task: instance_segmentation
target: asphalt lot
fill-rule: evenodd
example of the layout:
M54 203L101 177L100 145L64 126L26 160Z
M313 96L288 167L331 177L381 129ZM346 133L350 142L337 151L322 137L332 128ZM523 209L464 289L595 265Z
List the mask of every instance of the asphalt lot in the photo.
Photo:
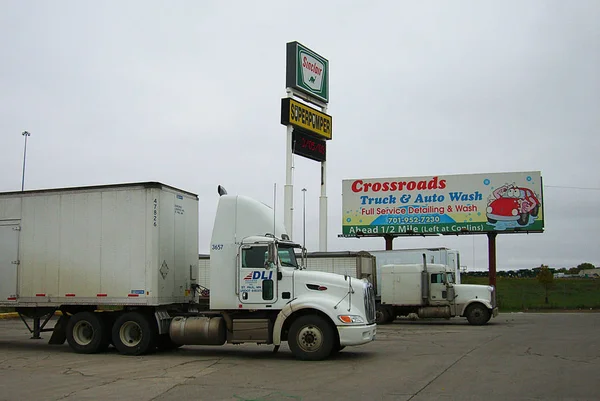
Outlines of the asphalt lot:
M345 349L334 359L316 363L295 361L285 344L276 355L270 346L251 345L212 347L184 347L177 351L140 357L119 356L112 347L103 355L76 355L66 346L51 346L46 343L51 333L43 333L44 340L32 340L20 319L0 320L0 400L161 400L304 400L514 400L600 400L600 313L501 314L485 327L469 326L464 319L418 322L403 320L379 327L376 341L367 345Z

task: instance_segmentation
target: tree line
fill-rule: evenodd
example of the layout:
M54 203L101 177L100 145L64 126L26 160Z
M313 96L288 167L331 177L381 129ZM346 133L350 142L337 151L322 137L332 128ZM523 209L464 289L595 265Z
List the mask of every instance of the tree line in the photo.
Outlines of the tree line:
M508 270L500 270L496 272L496 277L525 278L537 278L543 269L547 269L551 274L558 273L563 273L567 275L578 275L579 271L582 270L594 269L595 267L592 263L584 262L575 267L565 268L550 268L546 265L541 265L541 266L528 269ZM488 277L488 271L468 271L460 274L462 275L476 277Z

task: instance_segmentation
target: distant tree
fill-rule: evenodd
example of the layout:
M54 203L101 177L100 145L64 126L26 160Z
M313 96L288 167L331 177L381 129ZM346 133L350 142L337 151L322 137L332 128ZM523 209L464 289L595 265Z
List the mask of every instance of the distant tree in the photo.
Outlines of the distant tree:
M581 270L595 269L595 267L593 264L586 262L582 263L577 266L578 271Z
M579 268L577 267L572 267L568 269L568 273L574 275L578 274L579 270Z
M552 272L546 265L541 265L537 278L540 284L544 287L545 291L545 303L547 304L549 303L548 298L548 289L553 285L554 277Z

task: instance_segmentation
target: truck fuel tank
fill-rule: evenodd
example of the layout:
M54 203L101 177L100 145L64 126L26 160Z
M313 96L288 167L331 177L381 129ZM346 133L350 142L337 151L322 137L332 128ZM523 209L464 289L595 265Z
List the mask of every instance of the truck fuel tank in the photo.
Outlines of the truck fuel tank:
M178 316L173 318L170 325L169 332L170 337L173 342L180 345L222 345L226 342L227 334L225 321L221 316L213 317L190 317Z
M451 310L449 306L429 306L427 307L422 307L418 309L418 314L419 318L451 318Z

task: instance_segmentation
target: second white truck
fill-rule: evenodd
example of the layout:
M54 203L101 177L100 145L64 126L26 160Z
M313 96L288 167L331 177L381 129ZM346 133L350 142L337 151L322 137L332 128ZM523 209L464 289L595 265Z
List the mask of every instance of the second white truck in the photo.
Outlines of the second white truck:
M471 325L484 325L493 317L497 316L496 291L494 286L462 284L455 283L456 265L440 263L436 256L440 253L438 249L424 249L410 249L405 256L402 250L367 252L320 252L308 253L304 263L307 270L345 274L370 280L376 290L377 324L384 324L395 320L397 316L406 316L414 314L421 318L440 318L465 317ZM413 263L419 261L415 256L419 251L421 255L420 263ZM430 259L438 263L428 263ZM381 257L383 261L376 260Z

